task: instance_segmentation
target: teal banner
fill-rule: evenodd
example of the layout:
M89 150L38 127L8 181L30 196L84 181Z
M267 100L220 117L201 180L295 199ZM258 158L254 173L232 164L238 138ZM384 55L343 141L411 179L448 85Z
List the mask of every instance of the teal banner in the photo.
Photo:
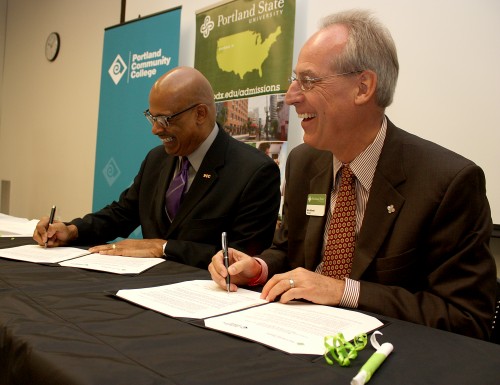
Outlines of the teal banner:
M104 40L99 109L93 197L93 212L118 199L121 192L131 184L147 152L161 143L151 132L151 126L142 114L148 107L149 92L154 82L164 73L178 65L181 8L179 7L141 19L106 29ZM133 234L140 237L140 228Z

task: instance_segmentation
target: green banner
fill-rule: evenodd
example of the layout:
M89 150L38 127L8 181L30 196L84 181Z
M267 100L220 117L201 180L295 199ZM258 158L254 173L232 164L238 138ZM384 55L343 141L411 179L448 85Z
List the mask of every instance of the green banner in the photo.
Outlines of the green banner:
M292 69L295 11L295 0L235 0L212 8L199 11L196 16L196 38L195 67L205 75L213 86L217 101L244 98L267 94L285 93L288 87L288 80Z

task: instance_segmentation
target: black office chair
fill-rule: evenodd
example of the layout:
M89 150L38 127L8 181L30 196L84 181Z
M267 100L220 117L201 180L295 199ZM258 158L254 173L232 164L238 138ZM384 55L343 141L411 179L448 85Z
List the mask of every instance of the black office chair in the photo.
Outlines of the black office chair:
M497 281L496 299L496 303L495 312L492 324L492 331L490 341L495 343L500 344L500 278L498 278Z

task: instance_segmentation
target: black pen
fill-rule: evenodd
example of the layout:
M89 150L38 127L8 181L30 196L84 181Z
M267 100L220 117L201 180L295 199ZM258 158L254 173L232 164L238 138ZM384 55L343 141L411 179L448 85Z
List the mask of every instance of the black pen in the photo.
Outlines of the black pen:
M227 236L226 232L222 232L222 244L223 254L224 264L226 268L226 270L228 270L229 264L228 248L227 243ZM227 291L229 294L230 290L230 276L228 271L227 272L226 279L226 283Z
M54 204L51 209L49 220L48 226L49 225L53 224L56 208L56 207ZM47 241L45 243L45 248L47 247L48 239L47 237Z

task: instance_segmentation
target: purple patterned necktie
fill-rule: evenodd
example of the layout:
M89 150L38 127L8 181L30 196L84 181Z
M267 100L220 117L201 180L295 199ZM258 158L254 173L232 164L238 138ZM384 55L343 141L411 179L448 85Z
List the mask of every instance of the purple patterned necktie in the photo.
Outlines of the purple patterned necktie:
M188 172L190 165L189 161L187 157L182 158L181 168L179 172L172 180L170 184L166 193L166 208L167 214L171 222L172 222L179 209L183 194L187 187L188 176Z

